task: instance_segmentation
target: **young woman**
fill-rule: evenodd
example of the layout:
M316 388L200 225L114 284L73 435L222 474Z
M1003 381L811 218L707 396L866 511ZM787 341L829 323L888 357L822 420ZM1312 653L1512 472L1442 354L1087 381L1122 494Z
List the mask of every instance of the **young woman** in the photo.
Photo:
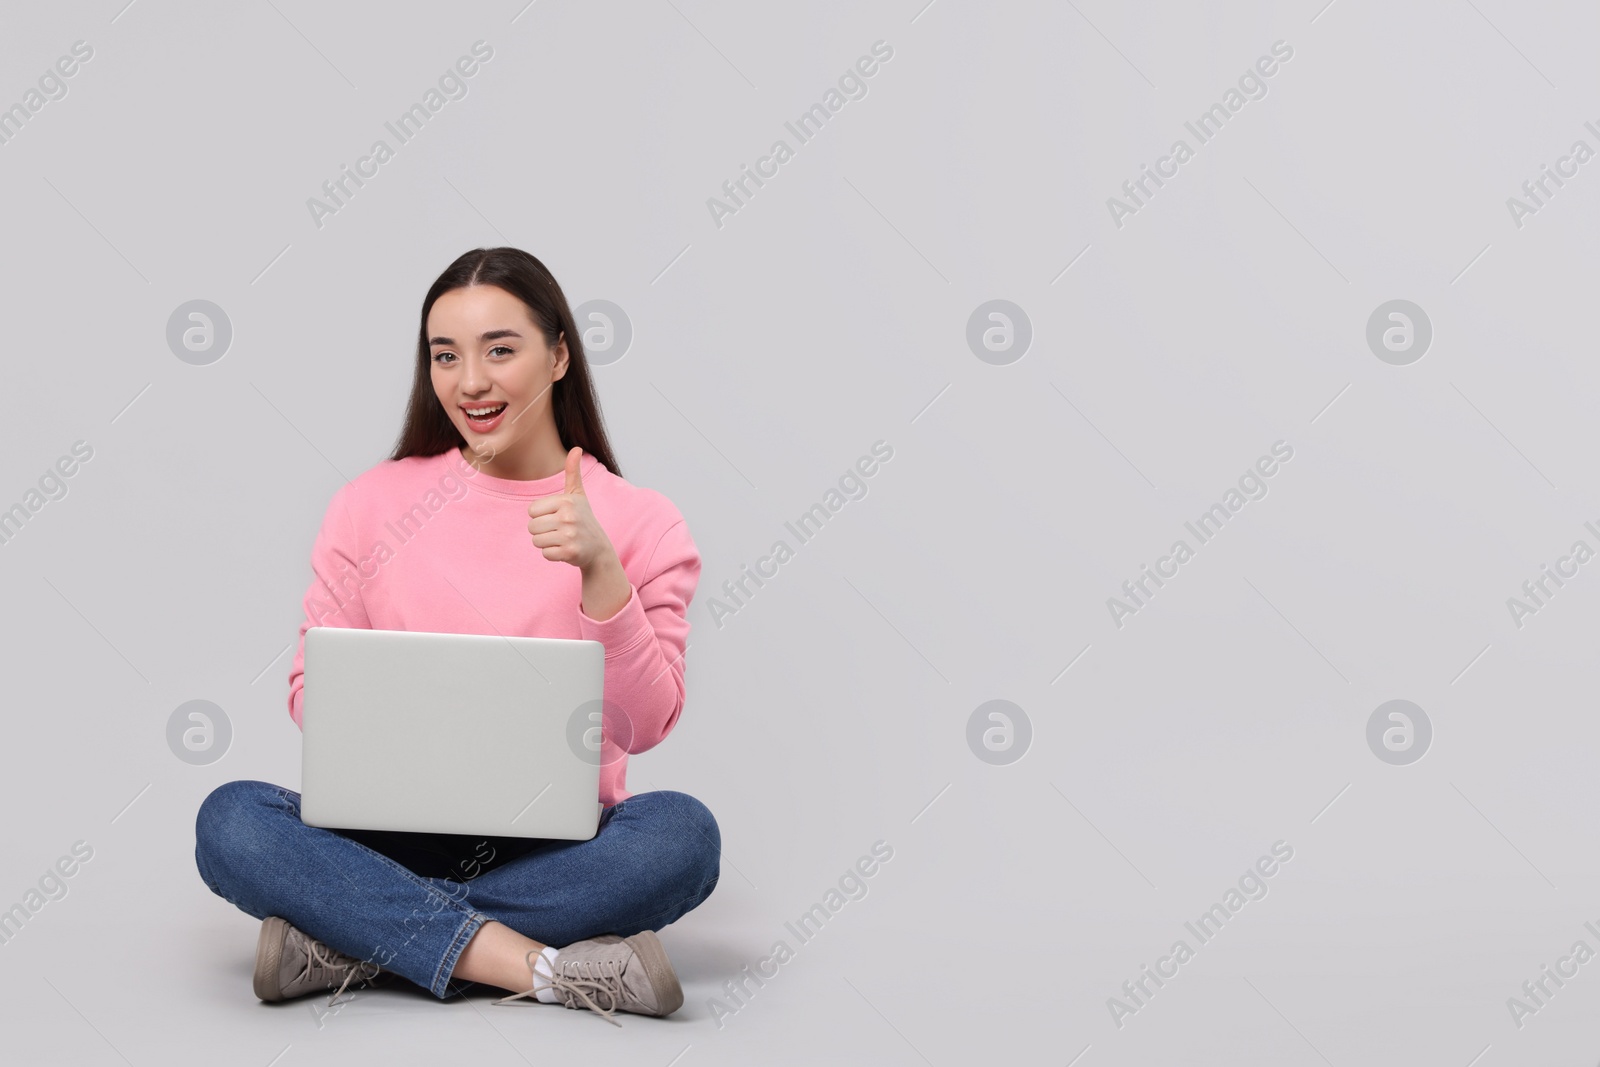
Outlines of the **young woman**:
M719 880L720 832L712 813L691 795L665 790L631 794L625 788L627 754L650 750L673 729L683 705L687 612L700 574L700 558L680 513L663 494L625 482L610 449L577 329L562 290L540 260L515 248L464 253L434 282L423 301L414 379L404 425L393 455L335 492L314 544L301 641L290 675L289 712L299 726L305 631L313 625L597 640L606 650L599 830L591 841L566 841L327 830L301 822L298 793L260 781L229 781L206 797L196 819L196 866L210 889L263 923L258 940L254 992L268 1002L334 988L330 1004L353 982L378 983L397 975L446 999L452 981L489 983L523 998L598 1011L667 1015L682 1004L682 989L654 932L705 901ZM467 768L440 767L436 788L471 788Z

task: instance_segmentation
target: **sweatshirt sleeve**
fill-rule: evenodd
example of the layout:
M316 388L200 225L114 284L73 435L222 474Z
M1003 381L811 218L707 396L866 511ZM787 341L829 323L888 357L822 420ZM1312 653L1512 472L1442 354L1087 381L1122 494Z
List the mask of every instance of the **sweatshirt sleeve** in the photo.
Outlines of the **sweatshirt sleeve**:
M612 618L596 621L577 608L581 637L603 643L605 650L603 729L606 746L616 744L624 753L637 754L658 745L675 726L686 698L684 654L690 627L686 612L695 592L701 568L700 555L681 517L661 537L636 582L630 581L630 599Z
M313 545L311 562L314 575L303 601L304 619L299 628L298 647L289 676L288 708L292 721L303 730L302 713L305 633L314 625L370 629L371 625L360 595L360 582L357 573L358 552L355 542L355 530L348 511L348 483L336 492L329 505Z

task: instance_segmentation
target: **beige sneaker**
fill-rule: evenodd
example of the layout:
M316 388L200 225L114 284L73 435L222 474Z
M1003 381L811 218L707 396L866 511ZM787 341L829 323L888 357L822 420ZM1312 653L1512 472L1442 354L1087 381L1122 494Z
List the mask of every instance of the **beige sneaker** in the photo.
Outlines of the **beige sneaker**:
M538 971L534 988L497 1000L496 1005L534 996L536 990L551 986L567 1008L588 1008L618 1026L622 1025L611 1016L618 1010L647 1015L668 1016L684 1003L681 987L659 939L650 930L628 937L608 933L559 948L553 979ZM541 958L537 951L526 955L530 968Z
M280 917L273 916L264 920L259 934L253 983L254 992L263 1002L283 1001L321 990L337 988L330 999L330 1006L354 979L359 978L363 984L371 984L390 974L373 962L359 960L339 952L299 930Z

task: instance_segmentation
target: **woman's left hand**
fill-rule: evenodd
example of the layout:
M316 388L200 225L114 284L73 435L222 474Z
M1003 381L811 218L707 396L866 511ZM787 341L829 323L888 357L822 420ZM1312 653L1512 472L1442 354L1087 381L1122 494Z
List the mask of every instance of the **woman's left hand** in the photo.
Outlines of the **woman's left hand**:
M580 472L582 449L574 446L567 455L564 492L539 498L530 505L528 529L534 546L541 550L546 559L573 564L587 575L593 570L620 563L612 544L593 514L583 488Z

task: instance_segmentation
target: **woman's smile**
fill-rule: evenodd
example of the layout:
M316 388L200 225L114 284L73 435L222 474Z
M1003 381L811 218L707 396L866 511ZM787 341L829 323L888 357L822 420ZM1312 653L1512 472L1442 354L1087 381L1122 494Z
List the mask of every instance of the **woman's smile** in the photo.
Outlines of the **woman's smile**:
M509 407L504 401L493 403L464 404L460 406L469 429L479 434L488 434L500 425Z

